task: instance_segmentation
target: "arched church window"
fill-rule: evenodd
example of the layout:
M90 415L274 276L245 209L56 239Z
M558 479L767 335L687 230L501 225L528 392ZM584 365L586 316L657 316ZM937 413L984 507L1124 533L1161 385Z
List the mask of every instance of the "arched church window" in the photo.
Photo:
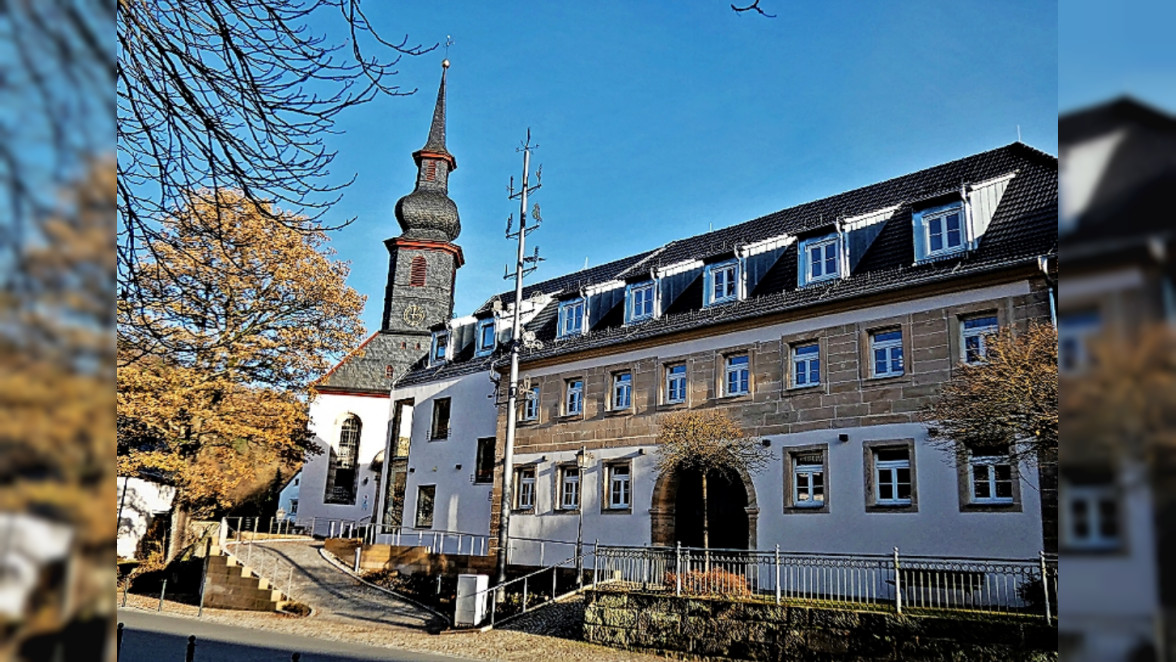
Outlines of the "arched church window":
M410 286L419 287L426 286L427 263L425 257L418 255L412 259L410 267Z
M359 442L362 425L360 419L354 415L349 415L341 427L338 446L338 450L332 449L324 497L324 502L340 504L355 504L356 488L358 475L357 464Z

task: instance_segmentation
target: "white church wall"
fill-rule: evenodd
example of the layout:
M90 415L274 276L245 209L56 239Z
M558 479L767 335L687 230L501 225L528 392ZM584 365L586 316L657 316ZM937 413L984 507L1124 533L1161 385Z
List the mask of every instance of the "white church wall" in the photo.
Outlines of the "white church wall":
M328 520L368 521L376 507L380 470L372 470L372 461L384 447L390 415L387 396L374 396L319 394L310 405L309 426L314 442L323 452L308 456L302 470L299 491L298 525L308 527L319 519L314 531L320 535L328 533ZM338 450L341 427L350 414L358 416L362 424L357 459L358 474L355 504L323 503L331 448Z

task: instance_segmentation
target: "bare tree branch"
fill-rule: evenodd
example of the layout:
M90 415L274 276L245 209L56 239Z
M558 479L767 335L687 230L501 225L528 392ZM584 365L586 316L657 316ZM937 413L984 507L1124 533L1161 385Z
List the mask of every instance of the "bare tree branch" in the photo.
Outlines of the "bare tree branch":
M738 13L750 11L754 11L767 18L775 18L777 15L765 13L759 5L759 0L754 0L751 4L744 7L739 7L734 4L731 4L731 9Z

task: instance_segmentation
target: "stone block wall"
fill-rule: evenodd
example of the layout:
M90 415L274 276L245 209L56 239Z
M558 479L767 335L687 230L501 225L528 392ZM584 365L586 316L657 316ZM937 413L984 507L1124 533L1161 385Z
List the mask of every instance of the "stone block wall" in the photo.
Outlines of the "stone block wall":
M584 638L591 643L678 658L709 660L958 660L1004 662L1057 660L1057 630L1042 619L995 617L906 616L889 613L817 608L599 590L585 593Z
M277 611L285 599L282 593L271 586L268 580L256 576L248 567L241 565L232 557L217 554L209 556L205 588L204 606L212 608L263 611Z

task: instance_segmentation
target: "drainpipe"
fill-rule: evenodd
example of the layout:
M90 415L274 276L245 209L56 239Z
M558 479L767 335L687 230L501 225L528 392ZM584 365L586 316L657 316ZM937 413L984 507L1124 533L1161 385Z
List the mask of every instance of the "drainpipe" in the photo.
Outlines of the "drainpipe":
M1049 289L1049 298L1051 323L1056 329L1057 325L1057 295L1058 281L1050 275L1048 267L1049 263L1049 256L1038 256L1037 260L1039 269L1043 275Z

